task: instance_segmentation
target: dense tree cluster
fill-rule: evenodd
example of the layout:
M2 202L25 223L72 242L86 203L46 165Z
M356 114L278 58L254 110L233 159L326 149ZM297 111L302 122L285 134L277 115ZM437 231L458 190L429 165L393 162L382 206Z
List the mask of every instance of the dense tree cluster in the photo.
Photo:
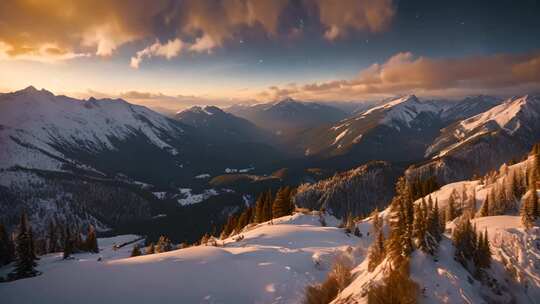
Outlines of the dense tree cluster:
M479 275L481 274L483 269L489 268L491 261L491 254L487 230L483 233L477 231L476 227L473 226L468 218L462 218L457 224L452 234L452 240L455 247L455 259L459 262L472 273Z
M35 276L40 273L35 268L37 265L36 261L37 257L35 253L34 242L32 231L32 228L29 224L26 213L22 213L16 239L15 254L16 252L15 261L15 268L12 273L9 274L10 279L16 279Z
M438 184L435 176L430 176L429 178L423 179L418 178L410 183L411 193L413 200L415 200L419 198L424 197L440 188L439 184Z
M523 226L527 228L531 228L534 224L538 217L540 217L540 208L538 198L537 188L538 180L538 164L540 163L538 160L538 154L534 155L533 163L529 171L528 176L528 187L527 192L523 200L520 211L521 218Z
M283 216L290 215L294 212L295 206L293 200L294 190L287 186L279 189L274 197L270 191L260 194L257 199L254 208L252 205L239 214L234 214L229 217L220 234L220 238L224 239L241 231L246 225L253 223L261 223Z

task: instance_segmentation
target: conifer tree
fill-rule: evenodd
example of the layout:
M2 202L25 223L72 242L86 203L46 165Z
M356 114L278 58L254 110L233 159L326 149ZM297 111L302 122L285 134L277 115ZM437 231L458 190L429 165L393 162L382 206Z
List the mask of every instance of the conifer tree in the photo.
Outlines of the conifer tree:
M155 252L155 247L154 243L150 243L150 244L147 248L145 254L147 255L156 253Z
M532 182L529 186L530 188L525 197L522 204L520 212L521 217L521 221L524 227L528 229L532 227L538 215L538 198L536 190Z
M86 250L88 250L89 252L98 253L99 253L99 249L97 239L95 228L94 229L93 225L90 225L88 229L88 231L86 241L86 246L85 244Z
M276 195L276 197L272 205L272 214L273 218L276 218L288 215L290 214L290 198L289 193L290 191L288 187L284 187L279 189Z
M47 252L50 253L57 252L59 248L58 247L57 229L53 221L49 222L48 230L47 234L48 244Z
M249 222L249 208L248 208L241 213L238 219L236 227L234 227L234 233L237 233L241 231Z
M490 196L489 191L486 195L485 199L478 213L479 217L485 217L490 215Z
M437 243L441 241L444 228L441 228L441 222L439 209L438 205L438 201L436 201L435 205L430 210L428 218L428 227L427 229L429 234L434 238ZM429 199L431 202L431 197Z
M173 248L171 240L166 236L162 235L158 240L155 247L154 248L155 253L161 253L171 251Z
M142 254L138 244L135 244L133 247L132 252L131 250L131 255L129 256L133 257L140 256Z
M385 243L384 235L382 230L383 226L382 219L380 218L378 210L375 210L372 214L372 235L374 236L374 240L370 246L368 253L368 271L372 272L384 259L385 255L385 250L384 241Z
M13 244L11 239L7 232L7 230L4 225L0 222L0 266L2 266L8 264L13 261Z
M265 198L263 194L259 194L259 195L256 201L255 208L255 221L256 223L260 223L265 221L265 215L264 217L265 209L265 203L264 198Z
M421 249L422 251L427 252L428 246L426 237L427 229L427 219L426 215L427 211L427 206L423 198L421 203L415 206L414 222L413 229L413 236L414 236L417 248Z
M396 185L396 195L393 199L391 204L390 233L385 245L387 254L394 267L398 267L403 262L405 258L409 256L413 249L412 242L414 215L414 209L410 193L410 189L405 179L401 176Z
M69 225L66 225L65 233L64 238L63 254L63 258L66 259L70 257L73 252L73 242Z
M453 190L450 195L448 201L447 207L446 210L446 222L454 220L458 215L458 212L456 208L455 201L455 191Z
M491 253L487 228L482 235L481 231L478 235L478 241L476 248L477 248L475 258L476 256L475 262L475 266L479 269L485 269L490 267L491 261Z
M462 185L461 199L460 206L460 210L463 212L464 209L466 208L469 201L469 196L468 198L467 190L465 184Z
M453 231L452 236L452 240L455 247L455 259L468 269L470 266L469 262L474 256L475 251L476 247L476 233L469 219L461 219L457 224Z
M272 209L273 205L273 199L272 192L269 190L268 190L265 197L264 210L264 214L265 220L263 221L268 221L273 219Z
M238 216L234 214L232 215L230 215L226 224L224 227L222 232L220 236L222 240L228 237L232 234L233 234L237 226L238 218Z
M16 260L15 269L12 275L16 278L21 278L34 276L38 274L34 267L37 265L35 261L36 259L35 252L33 252L33 240L31 232L31 228L28 223L26 213L22 213L18 233L16 240Z

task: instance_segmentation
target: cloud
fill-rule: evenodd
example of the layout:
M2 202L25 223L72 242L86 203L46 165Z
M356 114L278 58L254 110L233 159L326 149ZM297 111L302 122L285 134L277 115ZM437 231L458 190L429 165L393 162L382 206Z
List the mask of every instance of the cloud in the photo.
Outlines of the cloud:
M457 58L439 58L417 57L409 52L397 53L382 64L376 63L360 71L355 79L340 80L302 85L291 84L283 87L270 87L258 97L269 97L275 99L291 96L299 99L318 100L355 100L376 97L383 97L411 93L429 96L465 95L482 93L503 94L521 94L540 91L540 51L526 54L500 54L485 56L476 56Z
M205 35L201 37L196 39L195 43L188 48L192 51L197 52L211 52L216 46L217 48L217 44L209 35Z
M391 0L341 0L338 4L332 0L161 0L143 0L139 1L123 0L55 0L43 1L12 0L0 2L0 38L4 51L1 55L6 59L22 59L46 61L54 57L39 50L53 43L58 51L72 56L55 57L58 61L76 58L81 54L92 54L96 56L112 56L126 43L143 43L147 41L179 41L190 46L188 50L192 52L209 52L251 32L251 37L264 37L270 39L302 32L291 11L302 11L302 15L313 20L305 23L319 28L310 32L318 32L328 39L333 40L345 37L355 31L379 32L387 28L396 12ZM139 56L135 56L134 64L140 63Z
M135 56L131 58L130 67L137 69L144 58L150 58L156 56L163 57L167 59L170 59L179 55L183 47L183 42L178 39L170 40L166 43L162 44L158 41L142 50L137 52Z
M344 37L352 31L358 31L379 32L387 29L395 14L395 8L391 0L365 0L361 1L353 0L341 0L337 5L335 0L317 0L320 17L320 22L327 28L323 36L329 40L333 40Z
M154 19L167 9L170 2L166 0L146 1L139 1L119 0L115 1L99 0L80 0L76 1L64 0L36 1L16 0L10 1L0 1L0 41L9 46L8 59L20 59L30 54L35 59L46 62L49 55L38 52L46 45L52 43L65 54L85 54L90 53L101 56L111 56L120 45L155 34ZM68 59L73 57L64 57Z

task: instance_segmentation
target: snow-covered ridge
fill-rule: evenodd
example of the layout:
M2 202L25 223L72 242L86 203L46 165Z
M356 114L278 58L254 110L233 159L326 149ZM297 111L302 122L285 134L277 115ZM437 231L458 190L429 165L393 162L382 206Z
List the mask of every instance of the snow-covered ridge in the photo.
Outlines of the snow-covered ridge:
M464 132L470 131L486 124L491 121L495 122L499 127L504 129L511 133L520 127L520 122L517 118L520 113L529 117L538 117L538 113L529 106L531 103L540 104L540 99L526 95L526 96L515 98L511 98L502 104L494 107L487 111L465 120L460 123L461 126Z
M427 101L421 101L414 95L408 95L392 100L382 105L370 109L360 114L355 120L359 120L369 116L371 114L384 112L384 116L380 122L389 126L393 126L396 121L410 127L410 123L422 112L437 113L443 110L444 106L442 103L439 103Z
M501 130L511 136L520 130L537 126L540 119L540 97L526 95L521 97L513 97L498 105L482 113L461 121L442 130L441 134L426 151L425 155L430 156L434 158L443 156L465 144L477 138L494 131Z
M235 236L218 242L219 246L198 246L157 254L128 258L130 246L123 247L118 251L112 251L112 243L119 243L118 238L99 241L104 261L97 262L98 254L75 254L75 260L61 260L61 254L48 255L40 260L37 268L44 273L37 277L0 284L3 303L150 303L159 299L160 303L301 303L306 285L322 281L330 267L335 256L356 243L358 238L346 235L343 230L335 227L340 222L332 217L326 217L327 227L321 227L318 214L296 214L245 228L241 233L243 239L237 242Z
M60 166L60 159L65 159L64 155L52 147L55 144L76 146L91 151L112 150L116 149L111 139L122 140L137 133L143 134L151 143L174 154L179 153L162 138L164 133L177 134L184 132L179 124L144 107L130 104L124 100L116 99L96 99L80 100L64 96L56 96L45 90L39 91L32 87L17 92L0 95L0 152L3 156L0 160L0 168L8 168L16 165L26 167L49 170L58 170Z

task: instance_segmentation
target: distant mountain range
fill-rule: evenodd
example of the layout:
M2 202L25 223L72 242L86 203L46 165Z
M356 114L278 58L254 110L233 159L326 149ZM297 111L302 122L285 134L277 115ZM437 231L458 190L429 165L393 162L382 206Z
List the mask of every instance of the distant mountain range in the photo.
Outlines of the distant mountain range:
M414 94L365 105L365 109L344 111L332 106L286 99L279 102L249 106L233 106L226 111L212 106L191 108L169 117L119 99L96 99L80 100L29 87L20 91L0 95L0 220L13 224L22 209L30 210L32 220L44 224L53 218L93 224L104 229L113 228L131 232L134 226L144 232L149 224L157 234L166 230L179 233L178 238L196 238L210 225L219 226L231 212L250 204L260 192L283 185L297 186L305 182L314 183L303 192L308 197L315 195L318 206L326 205L340 215L346 212L366 212L392 194L392 189L382 192L380 197L362 196L378 187L380 183L389 184L410 165L405 174L410 178L435 176L441 185L483 173L521 156L540 140L540 99L534 96L523 96L502 100L487 96L468 97L460 101L419 100ZM364 182L366 190L354 197L364 197L364 203L345 209L336 208L333 202L353 199L334 192L322 195L316 182L337 172L358 168L336 180L323 184L357 188ZM152 219L159 214L168 214L166 218ZM189 229L190 223L198 224L197 229Z
M303 102L297 101L291 98L287 98L278 102L261 104L246 106L238 105L229 107L227 111L237 116L247 119L262 128L270 131L277 135L286 135L325 124L330 124L347 117L347 113L335 107L311 102Z
M173 117L183 123L195 128L207 138L212 141L235 142L250 142L265 143L271 145L275 143L276 139L272 133L258 127L250 121L225 112L219 108L214 106L206 106L204 107L196 106L180 112Z

